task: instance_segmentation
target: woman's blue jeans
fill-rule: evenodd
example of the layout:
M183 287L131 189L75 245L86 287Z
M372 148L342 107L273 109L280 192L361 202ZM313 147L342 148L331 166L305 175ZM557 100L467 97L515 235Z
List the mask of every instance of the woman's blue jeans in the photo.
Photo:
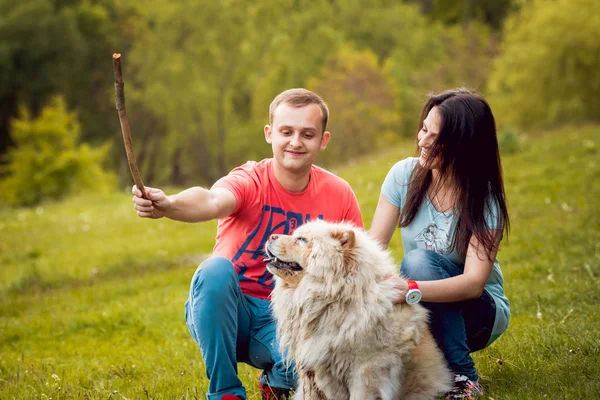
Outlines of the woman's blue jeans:
M456 374L464 375L473 381L478 379L478 375L470 353L484 348L490 338L495 318L496 308L493 298L485 290L479 298L470 300L452 303L439 303L425 302L421 303L430 310L430 329L445 357L452 372ZM447 258L431 250L415 249L406 254L402 262L400 272L403 277L418 281L438 280L452 277L463 273L462 269Z
M202 263L196 271L191 282L190 295L185 305L186 322L191 335L199 346L205 363L209 386L207 398L211 400L219 398L224 394L232 394L246 399L245 390L238 376L237 362L244 362L256 368L265 370L260 380L274 387L295 389L297 378L293 373L294 365L284 362L278 348L276 336L276 325L271 313L269 301L244 295L241 291L237 274L231 261L223 257L212 257Z

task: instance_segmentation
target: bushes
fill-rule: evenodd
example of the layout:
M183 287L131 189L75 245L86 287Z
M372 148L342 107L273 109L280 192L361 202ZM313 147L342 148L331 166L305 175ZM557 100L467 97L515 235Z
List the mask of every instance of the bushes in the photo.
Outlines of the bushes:
M547 1L535 0L524 4L521 12L512 16L505 25L501 53L494 63L494 70L488 85L490 103L502 122L522 127L553 124L581 120L600 120L600 50L598 39L600 35L600 18L595 0L563 0Z
M321 95L327 101L332 117L327 126L334 140L319 159L325 166L339 164L358 156L374 152L397 141L396 128L400 119L397 109L393 78L379 66L376 55L370 51L356 51L345 47L327 60L319 78L313 78L308 81L308 87Z
M511 127L505 127L498 131L498 143L501 154L512 154L516 153L521 150L522 144L522 139L520 133L515 128Z
M0 197L12 205L32 206L46 199L59 199L67 195L86 189L97 191L104 191L114 186L115 177L103 171L101 166L109 149L108 144L94 150L86 144L78 145L80 126L74 114L67 112L63 98L57 97L43 110L39 118L32 120L27 111L22 111L21 117L12 123L12 133L16 147L7 153L8 164L1 170L4 179L0 181Z

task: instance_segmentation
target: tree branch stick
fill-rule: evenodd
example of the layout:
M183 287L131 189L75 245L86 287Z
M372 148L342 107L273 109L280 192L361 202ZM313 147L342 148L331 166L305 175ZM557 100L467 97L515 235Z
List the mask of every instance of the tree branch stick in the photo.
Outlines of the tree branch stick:
M113 63L115 82L115 90L116 108L118 112L128 163L134 181L138 189L142 192L142 195L145 199L145 188L140 174L137 165L134 152L129 121L125 107L124 84L122 76L121 54L115 53L113 56Z

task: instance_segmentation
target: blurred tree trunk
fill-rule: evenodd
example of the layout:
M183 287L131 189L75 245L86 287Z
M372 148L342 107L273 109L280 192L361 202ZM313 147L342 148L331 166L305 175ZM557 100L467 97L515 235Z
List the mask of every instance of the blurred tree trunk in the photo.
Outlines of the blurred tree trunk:
M214 177L212 160L213 158L207 142L206 132L203 130L202 117L199 111L195 114L195 125L198 130L190 135L193 139L193 149L195 150L194 157L197 160L194 164L194 168L191 170L196 172L196 176L191 177L192 182L201 182L206 183L215 181Z
M181 148L179 147L174 151L171 162L172 168L172 173L170 178L170 182L175 185L178 186L184 185L185 181L182 170L181 161Z
M139 163L142 165L146 175L146 179L151 186L156 181L158 174L156 169L161 167L157 162L159 159L159 153L161 149L161 141L159 137L155 136L151 136L149 140L148 149L147 153L144 156L143 162Z
M15 92L9 92L4 98L0 99L0 163L2 163L2 156L8 149L8 148L12 143L9 133L10 119L17 115L17 97Z
M420 0L422 14L428 15L431 13L433 6L433 0Z
M225 143L227 135L225 112L225 94L228 86L224 83L219 90L217 112L217 143L216 147L217 167L217 175L222 176L227 173L225 156Z
M131 173L129 168L124 147L122 145L119 152L118 163L118 184L120 188L130 188L133 184ZM122 144L122 140L120 137L119 140Z
M473 0L463 0L463 2L462 19L464 24L468 24L468 23L473 17Z

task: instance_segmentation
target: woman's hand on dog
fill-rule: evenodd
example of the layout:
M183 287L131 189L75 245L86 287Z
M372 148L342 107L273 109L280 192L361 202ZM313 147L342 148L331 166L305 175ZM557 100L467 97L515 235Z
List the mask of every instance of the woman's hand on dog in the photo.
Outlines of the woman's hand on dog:
M409 288L407 281L396 275L393 275L388 278L392 283L397 292L392 300L394 304L399 304L405 302L406 291L407 292Z

